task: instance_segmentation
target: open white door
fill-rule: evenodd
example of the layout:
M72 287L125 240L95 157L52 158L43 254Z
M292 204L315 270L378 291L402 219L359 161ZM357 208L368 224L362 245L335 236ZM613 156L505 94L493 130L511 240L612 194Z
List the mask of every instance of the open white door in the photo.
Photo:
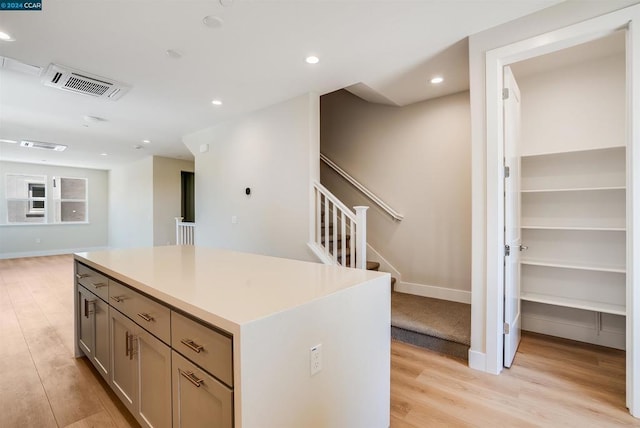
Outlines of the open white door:
M520 154L519 142L520 136L520 92L510 67L506 66L504 70L504 144L505 166L505 190L504 213L505 222L504 297L504 344L503 365L508 368L512 365L521 337L520 266L520 253L524 248L521 242L520 217Z

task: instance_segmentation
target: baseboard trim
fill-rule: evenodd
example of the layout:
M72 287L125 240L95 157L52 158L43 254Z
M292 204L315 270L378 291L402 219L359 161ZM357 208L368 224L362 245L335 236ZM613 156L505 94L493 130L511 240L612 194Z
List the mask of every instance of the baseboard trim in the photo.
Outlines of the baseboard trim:
M109 247L92 247L90 248L62 249L49 250L37 251L19 252L9 253L0 253L0 259L5 259L22 258L33 257L48 256L70 254L78 252L100 251L109 249Z
M468 359L469 367L475 370L486 372L486 354L481 352L476 351L469 349L468 354Z
M565 322L558 320L526 314L522 314L522 330L583 342L624 350L626 343L626 333L608 330L601 330L598 332L595 326L583 325L577 323Z
M422 296L427 297L469 304L471 303L471 292L467 291L441 287L428 285L405 282L398 282L395 286L395 291Z

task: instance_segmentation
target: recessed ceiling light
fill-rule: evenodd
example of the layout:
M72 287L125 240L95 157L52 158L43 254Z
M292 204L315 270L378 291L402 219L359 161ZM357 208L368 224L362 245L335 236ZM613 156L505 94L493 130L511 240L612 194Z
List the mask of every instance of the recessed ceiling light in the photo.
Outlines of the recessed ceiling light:
M103 156L107 156L109 154L105 153L102 153L99 155Z
M15 41L15 39L9 34L5 32L1 31L0 32L0 40L5 41Z
M435 76L437 77L433 77L430 81L430 83L435 84L439 84L443 82L444 81L443 77L439 76Z
M227 7L232 5L233 4L233 0L219 0L219 2L222 6Z
M319 62L319 58L316 56L309 56L304 60L309 64L316 64Z
M212 104L216 106L221 106L223 104L221 100L215 99L211 101Z
M13 144L17 144L17 141L16 140L6 139L0 139L0 142Z
M209 16L205 16L203 19L203 24L208 27L211 28L217 29L222 27L224 23L224 21L220 18L216 16L210 15Z
M145 139L141 141L146 144L150 144L151 142L152 141L148 139Z
M182 53L180 51L172 49L167 49L166 51L166 55L171 58L174 59L179 59L182 57Z

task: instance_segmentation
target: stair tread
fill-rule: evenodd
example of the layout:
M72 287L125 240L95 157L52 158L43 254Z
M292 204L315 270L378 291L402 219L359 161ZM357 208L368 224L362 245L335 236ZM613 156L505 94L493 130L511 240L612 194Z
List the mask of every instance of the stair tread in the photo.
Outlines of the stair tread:
M368 270L372 270L377 271L379 268L381 263L372 261L367 261L366 268Z

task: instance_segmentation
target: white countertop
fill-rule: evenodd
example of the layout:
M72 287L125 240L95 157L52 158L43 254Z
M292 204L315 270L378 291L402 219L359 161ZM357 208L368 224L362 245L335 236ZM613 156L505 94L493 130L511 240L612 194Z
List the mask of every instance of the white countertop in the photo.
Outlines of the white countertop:
M302 305L313 300L388 274L259 255L193 246L164 246L157 247L76 253L76 259L105 273L110 276L147 294L234 334L239 333L240 327L255 320Z

